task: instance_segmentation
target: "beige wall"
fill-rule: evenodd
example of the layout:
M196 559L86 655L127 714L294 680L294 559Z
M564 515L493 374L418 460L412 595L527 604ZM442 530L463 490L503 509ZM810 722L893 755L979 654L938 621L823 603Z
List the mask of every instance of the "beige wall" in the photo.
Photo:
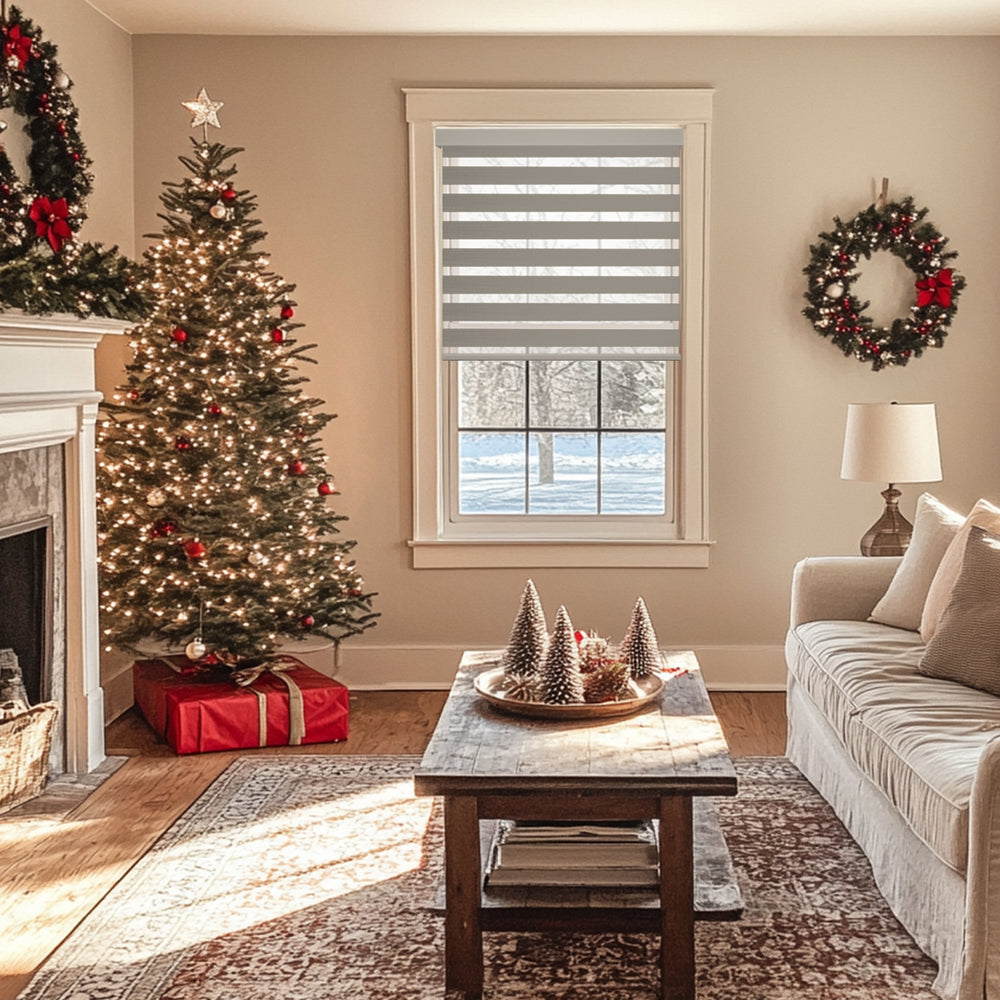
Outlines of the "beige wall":
M176 157L188 149L189 117L179 105L203 86L223 103L221 141L242 147L239 182L256 190L274 268L298 286L299 315L319 345L312 389L340 416L327 430L347 536L359 539L356 554L383 616L377 629L345 646L342 676L352 685L418 686L450 678L459 648L503 645L525 577L533 576L549 615L563 602L577 625L619 637L637 593L644 595L663 643L699 648L710 684L750 688L779 683L791 567L804 554L850 553L879 510L878 486L838 480L846 403L895 399L938 403L945 477L934 492L962 508L981 495L1000 497L1000 411L995 379L1000 368L1000 243L1000 39L538 38L244 38L143 36L134 38L136 232L156 231L160 183L182 176ZM411 493L407 161L401 86L716 87L711 206L709 401L711 568L704 570L412 570L409 555ZM892 195L912 194L957 251L968 285L948 345L903 369L874 374L818 337L800 314L807 248L836 212L848 218L873 200L875 179L890 176ZM919 487L904 487L903 508L911 515Z

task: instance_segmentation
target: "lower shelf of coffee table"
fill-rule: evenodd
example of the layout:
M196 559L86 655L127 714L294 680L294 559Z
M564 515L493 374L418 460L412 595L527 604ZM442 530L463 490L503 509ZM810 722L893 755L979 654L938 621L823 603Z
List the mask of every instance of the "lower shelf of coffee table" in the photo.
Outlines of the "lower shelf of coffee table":
M485 885L482 891L481 922L483 931L546 931L564 929L580 932L615 932L656 933L660 926L660 904L658 888L577 887ZM695 920L736 920L742 915L743 902L731 856L719 824L714 802L708 798L694 798L693 803L695 870ZM480 856L488 859L496 821L480 821ZM445 891L441 885L432 910L441 916L445 911Z

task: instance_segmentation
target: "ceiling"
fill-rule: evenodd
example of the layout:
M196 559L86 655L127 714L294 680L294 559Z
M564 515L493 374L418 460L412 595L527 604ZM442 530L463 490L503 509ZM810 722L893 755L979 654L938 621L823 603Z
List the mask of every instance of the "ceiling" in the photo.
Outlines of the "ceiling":
M309 35L314 34L638 34L801 35L1000 35L1000 0L298 0L286 5L267 0L86 0L91 5L131 34Z

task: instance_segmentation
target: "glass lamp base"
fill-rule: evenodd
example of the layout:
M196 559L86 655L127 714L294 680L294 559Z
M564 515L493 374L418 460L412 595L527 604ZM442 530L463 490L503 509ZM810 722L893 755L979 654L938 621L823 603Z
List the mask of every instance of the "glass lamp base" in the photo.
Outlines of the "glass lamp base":
M902 556L910 544L913 526L898 510L898 500L902 493L889 484L889 488L881 493L886 503L885 509L880 517L862 537L860 545L861 554L865 556Z

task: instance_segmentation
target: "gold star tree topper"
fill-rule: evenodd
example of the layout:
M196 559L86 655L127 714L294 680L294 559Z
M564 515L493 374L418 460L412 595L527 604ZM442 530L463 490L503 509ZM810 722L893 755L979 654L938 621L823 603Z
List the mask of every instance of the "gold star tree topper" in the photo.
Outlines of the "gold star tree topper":
M204 126L207 138L207 129L208 125L221 128L216 112L224 106L223 102L215 102L210 99L205 88L203 86L194 101L180 102L192 115L192 127Z

